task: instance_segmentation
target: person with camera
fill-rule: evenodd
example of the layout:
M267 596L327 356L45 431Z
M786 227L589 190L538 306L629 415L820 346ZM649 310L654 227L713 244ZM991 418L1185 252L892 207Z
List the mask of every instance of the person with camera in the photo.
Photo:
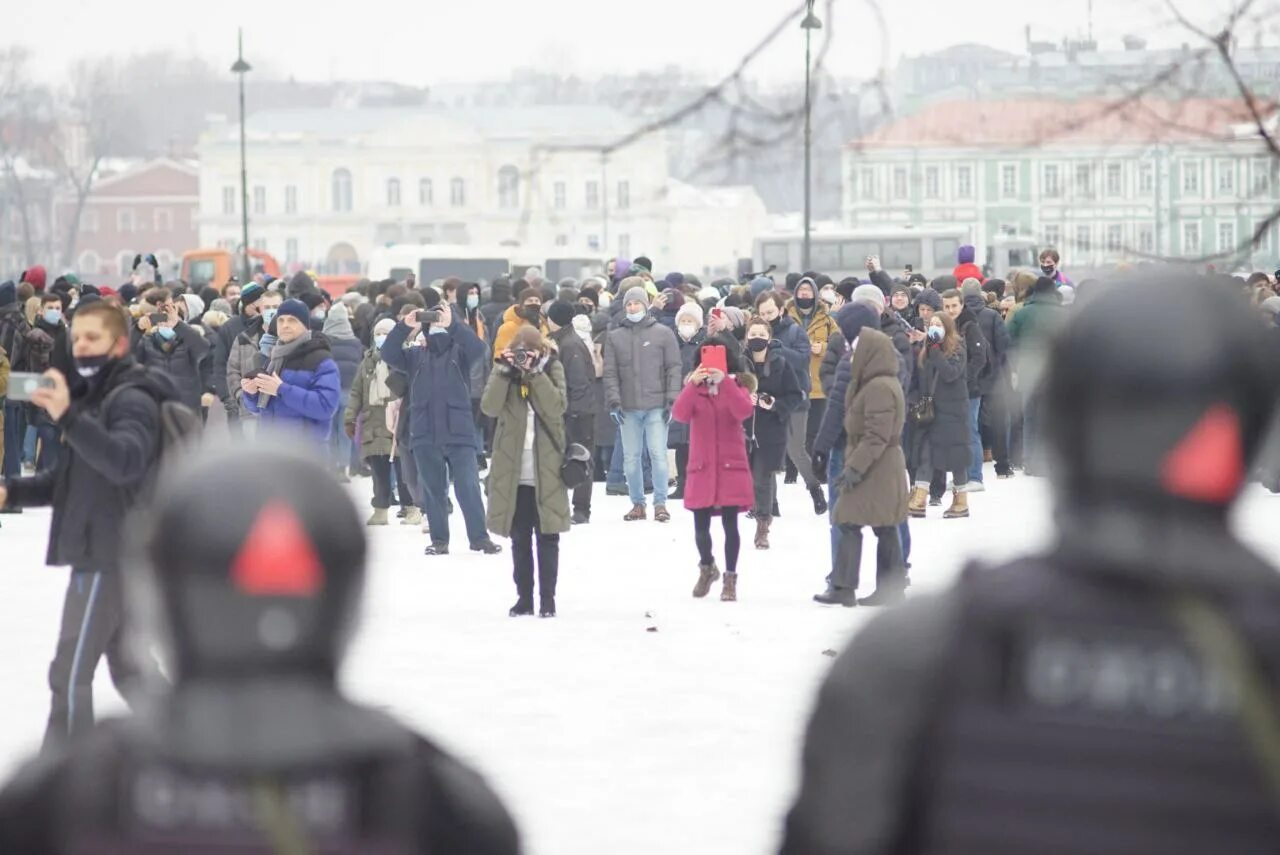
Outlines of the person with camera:
M910 517L925 517L930 487L935 471L952 474L953 503L944 513L944 519L969 517L967 486L971 460L969 388L966 373L967 362L965 344L951 317L940 311L930 319L919 354L910 401L915 484L908 506Z
M253 372L241 380L241 399L248 411L258 416L263 426L296 430L315 445L316 453L326 454L334 415L340 404L340 374L325 336L312 332L309 325L310 314L305 304L294 298L282 303L274 319L275 341L265 354L265 369Z
M106 655L114 684L129 699L138 668L125 653L120 570L125 515L134 507L140 486L157 462L161 437L160 410L155 395L148 391L149 382L166 383L165 394L176 401L178 394L166 378L147 374L131 356L127 314L114 303L96 300L80 303L71 326L72 356L80 382L74 396L63 373L49 369L30 399L63 433L64 445L57 468L0 483L0 507L52 506L47 564L72 566L55 656L48 675L53 699L44 742L50 747L91 728L93 721L92 679L99 659Z
M481 400L482 412L496 420L492 460L488 477L488 508L486 523L490 532L510 539L518 600L508 613L513 617L533 615L535 553L536 557L540 617L555 618L560 536L571 528L569 498L561 473L568 441L565 426L567 391L565 369L549 343L534 326L518 329L508 349L500 353Z
M391 368L407 375L409 383L408 412L400 412L400 420L408 419L408 439L419 475L419 486L432 541L424 553L429 556L448 555L450 534L447 500L451 476L472 551L495 554L502 550L487 534L477 459L480 448L471 412L469 379L472 363L487 356L485 344L468 325L461 322L436 291L429 289L422 293L428 308L407 313L388 335L381 348L381 357ZM408 341L421 342L419 346L404 347Z
M769 536L777 487L776 474L784 469L790 417L805 401L804 389L780 341L772 337L774 328L768 320L756 315L749 321L746 328L744 370L756 378L756 391L750 395L753 408L746 427L754 491L755 549L770 549ZM802 369L807 373L807 361Z
M171 298L161 304L166 308L140 316L136 324L142 335L134 349L134 356L138 364L155 369L169 376L180 391L182 402L197 412L201 409L209 374L208 363L211 347L199 329L182 318L176 303Z

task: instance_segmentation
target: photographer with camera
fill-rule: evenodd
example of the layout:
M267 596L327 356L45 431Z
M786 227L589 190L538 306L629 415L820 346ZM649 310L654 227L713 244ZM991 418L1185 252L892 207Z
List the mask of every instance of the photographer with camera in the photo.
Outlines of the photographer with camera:
M567 395L564 365L538 330L530 325L517 331L510 348L500 353L481 400L482 412L496 420L492 463L488 477L489 499L487 526L492 533L511 538L514 575L519 600L508 612L512 617L533 615L535 543L541 618L555 617L560 535L571 526L568 494L561 472L567 440L565 426Z
M480 488L477 458L480 447L471 413L469 376L474 361L486 359L486 345L467 324L461 323L437 292L431 289L422 292L428 308L404 315L382 344L381 355L390 368L404 373L409 377L410 401L407 413L402 412L400 418L408 418L408 440L416 464L432 542L424 552L429 556L449 554L449 516L446 504L450 475L464 519L471 550L493 555L502 550L486 532L484 504ZM405 342L423 337L423 346L405 348Z

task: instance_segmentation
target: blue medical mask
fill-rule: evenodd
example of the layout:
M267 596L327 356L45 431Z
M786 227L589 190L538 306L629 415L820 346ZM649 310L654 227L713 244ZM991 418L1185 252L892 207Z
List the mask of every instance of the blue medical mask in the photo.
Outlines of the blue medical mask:
M265 356L269 358L274 347L277 341L276 337L269 334L264 334L260 339L259 346L260 352Z
M169 341L173 340L176 334L174 329L170 327L165 327L161 326L156 328L156 334L165 341Z
M264 328L269 326L276 316L278 309L276 308L264 308L261 314L263 321Z
M647 313L644 310L636 312L626 312L626 319L634 323L641 321Z
M447 333L449 331L445 328L436 326L431 326L428 330L428 335L438 335Z
M473 293L466 296L466 306L470 309L476 309L479 305L479 295Z
M325 310L321 309L317 309L317 310L313 312L311 316L313 319L323 321L326 317L327 314Z
M48 324L53 325L59 324L62 320L62 314L60 310L54 309L44 311L42 316L44 321Z
M376 348L380 350L383 346L387 338L387 335L378 335L374 337L374 344Z

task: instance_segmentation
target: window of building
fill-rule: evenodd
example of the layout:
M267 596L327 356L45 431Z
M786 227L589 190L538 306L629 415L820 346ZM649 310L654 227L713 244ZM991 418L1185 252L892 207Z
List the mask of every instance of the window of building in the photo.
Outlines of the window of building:
M1087 225L1077 225L1075 232L1075 247L1078 252L1087 253L1091 251L1091 226Z
M1113 197L1123 195L1123 166L1119 163L1108 163L1106 167L1106 194Z
M285 213L291 215L297 214L297 187L293 185L287 185L285 188Z
M1217 162L1216 166L1217 176L1217 193L1220 195L1233 195L1235 192L1235 165L1233 161L1227 160Z
M450 187L450 203L452 207L464 207L466 204L465 184L464 179L455 177L451 180Z
M596 252L600 252L600 239L599 235L593 234L587 235L587 243L589 251Z
M934 166L925 167L925 196L930 199L937 199L941 197L940 180L940 172L938 167Z
M1086 163L1080 163L1075 166L1075 178L1074 180L1076 197L1091 198L1094 196L1094 188L1093 169L1092 164Z
M1221 253L1233 252L1237 249L1236 230L1236 226L1235 222L1220 222L1218 225L1218 238L1217 251Z
M585 194L586 207L590 210L594 210L598 209L600 205L599 192L599 183L596 181L586 181Z
M253 238L251 241L251 248L261 252L268 252L268 247L267 240L264 238Z
M122 233L130 233L135 231L135 211L131 208L121 208L117 210L116 223L117 232Z
M233 186L224 186L222 189L222 213L225 215L234 215L236 212L236 201L237 189Z
M253 206L253 214L264 214L266 211L266 187L258 185L254 187L252 192Z
M1154 192L1155 186L1155 174L1154 165L1147 163L1139 165L1138 178L1138 191L1140 195L1150 195Z
M132 272L134 253L126 251L120 251L117 256L117 269L118 275L122 278L127 278Z
M894 167L892 171L892 194L894 199L899 200L903 200L908 198L908 175L906 167Z
M1057 164L1045 164L1042 173L1042 195L1049 197L1059 197L1061 193L1059 170Z
M100 271L100 266L101 262L99 256L91 250L86 250L80 254L78 261L78 270L81 276L87 275L97 275Z
M1195 256L1201 254L1200 225L1198 222L1184 222L1182 228L1182 251L1184 256Z
M511 165L505 165L498 170L498 206L503 209L511 209L519 207L519 172L517 168Z
M1108 224L1106 228L1106 252L1113 255L1121 252L1123 248L1123 228L1121 224Z
M386 185L386 203L388 207L399 207L401 203L401 184L399 179L394 177L387 180Z
M285 242L286 251L285 252L286 262L292 264L298 261L298 238L287 238Z
M631 257L631 238L629 234L620 234L618 237L618 251L620 256L628 258Z
M99 227L98 212L86 209L82 211L80 221L80 231L83 233L96 233Z
M620 209L626 209L630 207L630 202L629 181L619 181L617 184L617 207Z
M344 168L333 171L331 179L331 204L333 212L351 212L353 205L352 177L350 171Z
M878 198L878 191L876 171L872 166L861 169L861 198L868 199L874 199Z
M1000 170L1000 184L1001 196L1004 198L1015 198L1018 194L1018 168L1016 164L1002 164Z
M1056 224L1047 224L1043 226L1043 240L1046 247L1060 247L1062 244L1062 238L1061 227Z
M556 181L553 185L553 204L556 209L563 209L567 207L567 187L565 181Z
M1253 160L1250 167L1251 173L1252 192L1254 196L1268 196L1271 191L1271 162L1267 160Z
M170 209L164 208L156 208L153 213L153 227L156 232L163 233L172 231L173 227L173 213Z
M1153 225L1144 223L1139 225L1137 231L1137 248L1140 253L1150 256L1155 254L1155 234Z
M418 188L419 205L423 207L433 206L433 185L431 179L422 177L419 181Z
M1200 194L1201 165L1199 161L1183 161L1182 166L1183 192L1187 194Z
M972 198L973 193L972 176L972 168L969 166L958 166L956 172L956 194L958 198L965 199Z
M567 235L561 234L556 236L555 241L555 247L567 247L569 239Z

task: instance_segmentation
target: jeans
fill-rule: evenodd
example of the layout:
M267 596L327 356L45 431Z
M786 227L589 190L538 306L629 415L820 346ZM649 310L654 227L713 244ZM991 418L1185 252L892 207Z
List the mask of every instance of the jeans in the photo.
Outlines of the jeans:
M983 479L983 464L984 458L979 419L982 401L981 397L969 399L969 415L971 439L971 450L972 458L968 474L969 481L975 481L981 483Z
M1040 458L1040 438L1038 434L1038 427L1040 400L1038 393L1034 391L1023 392L1022 454L1023 465L1028 474L1043 475L1043 462Z
M626 487L625 460L625 447L621 437L622 432L620 428L616 434L617 440L611 448L610 460L606 475L606 488L619 487ZM648 449L646 446L643 450L643 470L646 492L652 489L652 467Z
M331 419L330 442L331 452L331 465L340 469L345 469L349 466L352 455L352 439L347 436L345 429L344 421L348 392L342 393L339 406Z
M513 578L520 598L532 598L534 586L535 546L539 595L542 600L555 598L558 578L559 548L560 534L545 534L540 530L535 486L519 485L517 491L516 501L511 527L511 545L513 561Z
M469 445L451 445L419 444L413 450L419 474L419 484L429 525L432 544L447 546L450 540L449 517L446 504L450 477L452 475L455 493L463 515L469 543L473 546L489 539L485 521L485 513L479 478L476 447Z
M844 467L844 446L840 446L832 449L829 456L827 485L830 527L831 564L833 571L837 565L840 536L839 528L834 521L834 517L839 496L833 485L837 477Z
M20 476L23 442L26 430L26 405L21 402L5 401L4 406L3 463L0 473L7 478Z
M635 505L643 506L645 502L643 463L643 451L647 450L651 466L654 493L653 502L655 507L666 505L669 474L666 448L668 431L665 410L661 409L623 411L624 421L618 432L622 442L624 458L624 468L630 500Z

